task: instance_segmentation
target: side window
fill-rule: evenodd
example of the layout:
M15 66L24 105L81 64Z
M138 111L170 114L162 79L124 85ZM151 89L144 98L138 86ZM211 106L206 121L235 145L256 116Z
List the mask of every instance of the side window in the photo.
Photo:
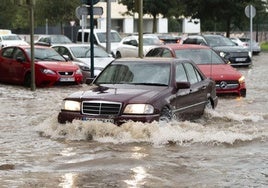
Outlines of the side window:
M67 48L63 47L61 49L62 54L61 52L61 55L66 55L72 60L71 54L70 53Z
M181 64L177 64L176 67L176 82L186 82L188 81L186 73L183 65Z
M172 55L170 51L171 50L165 49L164 49L163 52L162 57L172 57Z
M146 55L148 57L161 57L162 51L163 51L162 48L153 48L155 49L151 49Z
M11 59L13 58L13 52L14 48L7 48L2 51L2 56L6 58Z
M197 70L189 63L184 63L187 73L189 80L190 83L193 84L198 82L202 79L201 78L200 74L197 74Z
M24 54L22 50L18 48L17 47L14 51L14 56L13 56L15 60L19 59L23 61L27 60L26 59Z

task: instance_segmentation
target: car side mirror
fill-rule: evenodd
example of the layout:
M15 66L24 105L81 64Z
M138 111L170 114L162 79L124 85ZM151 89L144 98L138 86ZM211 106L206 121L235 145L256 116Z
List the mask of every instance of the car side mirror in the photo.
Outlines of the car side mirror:
M191 85L190 82L176 82L176 86L177 90L182 89L189 89Z
M22 63L26 60L22 57L17 57L16 60L17 61L21 63Z
M72 59L67 55L62 55L66 61L70 61Z

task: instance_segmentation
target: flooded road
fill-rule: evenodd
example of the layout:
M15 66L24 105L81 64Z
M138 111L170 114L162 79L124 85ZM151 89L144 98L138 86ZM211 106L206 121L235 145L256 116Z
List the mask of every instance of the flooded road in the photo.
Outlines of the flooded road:
M258 56L254 56L252 68L239 68L246 78L247 88L247 98L241 98L230 96L221 96L216 111L207 111L203 117L193 122L187 121L164 124L155 123L147 124L129 122L120 127L107 123L75 121L71 124L62 125L57 123L57 115L60 109L62 99L76 90L86 90L88 85L57 87L38 89L34 92L19 86L13 86L0 84L0 131L0 187L18 187L22 188L43 187L75 188L80 187L117 187L121 188L166 187L268 187L268 79L267 75L268 69L268 53L263 53Z

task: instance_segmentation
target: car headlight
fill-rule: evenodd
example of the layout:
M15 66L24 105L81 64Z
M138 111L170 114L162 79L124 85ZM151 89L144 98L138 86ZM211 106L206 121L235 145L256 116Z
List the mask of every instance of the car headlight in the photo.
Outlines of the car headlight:
M227 54L224 52L220 52L220 54L219 52L220 56L224 58Z
M45 74L52 74L52 75L56 74L53 70L47 69L41 69L41 72Z
M81 103L77 101L68 100L64 100L62 105L62 109L64 110L75 111L80 111L81 107L80 108L81 104Z
M152 114L154 111L154 107L152 105L146 104L128 104L125 109L124 112L124 114Z
M238 81L239 81L240 84L245 82L245 77L243 76L241 76Z
M76 70L76 74L78 74L82 75L82 72L80 68Z

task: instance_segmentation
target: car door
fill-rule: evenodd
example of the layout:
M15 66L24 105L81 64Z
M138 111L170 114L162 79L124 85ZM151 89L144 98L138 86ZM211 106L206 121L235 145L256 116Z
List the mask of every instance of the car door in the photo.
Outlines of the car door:
M10 67L12 64L13 59L13 55L14 47L9 47L2 49L0 57L0 80L6 82L11 82L11 78L12 76L10 72Z
M10 73L12 76L12 78L13 82L18 83L23 83L24 81L25 71L27 71L30 67L30 65L23 50L19 48L14 48L13 57L11 63L10 69Z
M121 52L122 57L137 57L138 55L138 43L136 39L135 38L131 38L123 42L122 53Z
M186 112L190 112L189 105L188 105L191 100L192 100L190 94L190 88L186 88L188 89L179 89L176 94L175 103L176 108L174 111L175 114L182 116L182 115L188 113ZM177 63L175 66L175 79L176 83L181 82L189 82L187 75L186 70L183 64L181 63ZM172 102L174 106L174 101L172 101Z
M204 81L205 78L202 75L199 71L193 64L189 63L184 63L184 65L187 75L188 81L189 81L191 85L190 88L190 92L188 97L192 100L189 101L188 107L191 112L191 113L198 114L203 113L207 100L207 89L208 87L207 82Z

